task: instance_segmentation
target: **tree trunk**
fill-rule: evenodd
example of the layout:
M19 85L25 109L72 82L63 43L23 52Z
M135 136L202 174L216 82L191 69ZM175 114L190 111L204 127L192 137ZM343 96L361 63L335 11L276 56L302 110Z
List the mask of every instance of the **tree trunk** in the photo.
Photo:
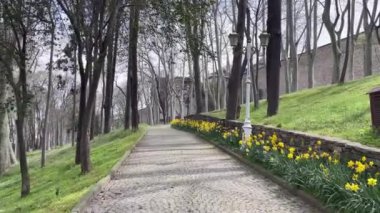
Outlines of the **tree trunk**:
M124 129L130 129L130 125L131 103L131 74L129 70L127 76L126 100L125 113L124 125Z
M88 114L90 113L86 113L85 109L86 105L86 101L87 83L88 79L86 74L81 73L80 76L81 80L80 91L80 101L79 106L78 123L77 140L76 149L75 162L76 164L80 164L81 162L81 157L80 159L81 152L80 154L81 146L81 138L82 126L84 114Z
M0 75L0 176L14 163L12 157L13 150L12 150L9 137L9 127L7 111L5 102L6 100L6 84L5 77L2 72Z
M96 107L97 107L96 103L97 97L95 97L94 104L94 106L91 113L90 124L90 139L89 137L90 141L91 141L97 133L96 132L96 125L95 127L96 119Z
M192 55L193 61L194 80L196 103L196 113L201 113L202 111L202 94L201 90L200 73L200 53L199 55L198 51L193 51Z
M347 17L348 27L347 31L346 44L345 42L346 47L346 51L344 59L343 66L339 82L341 84L345 82L346 73L348 65L349 59L350 53L351 55L351 50L350 46L352 37L350 37L351 27L351 21L355 21L351 19L351 0L348 0L347 3L347 11L348 9Z
M20 161L20 167L22 183L21 190L21 196L23 197L29 194L30 190L30 181L29 177L27 161L26 156L26 149L25 145L23 129L24 123L24 118L22 114L23 113L18 113L18 117L16 121L16 127L17 133L18 145Z
M370 12L368 5L368 0L363 0L363 20L365 36L364 53L364 76L372 75L373 72L372 67L372 49L373 51L372 40L373 31L375 28L375 23L377 20L379 16L376 16L378 1L373 1L373 5L372 12Z
M218 93L217 99L218 105L217 110L220 110L220 108L224 108L225 103L222 99L223 93L222 94L223 89L221 88L225 88L225 83L223 74L222 69L222 55L220 37L218 27L217 19L218 9L217 7L219 4L217 0L216 3L217 5L214 9L214 27L216 43L217 53L216 58L217 56L217 69L218 79L217 77L218 84L218 88L217 95Z
M349 11L351 14L351 18L350 25L351 23L350 30L350 38L351 36L350 43L350 48L349 63L348 74L348 78L349 80L353 80L354 79L353 70L354 53L355 49L354 33L355 14L356 10L355 9L355 0L352 0L352 4L351 11Z
M271 35L269 41L267 55L267 99L268 105L267 112L267 116L272 116L277 114L279 103L279 93L280 67L281 63L280 59L281 47L281 0L272 0L268 2L268 20L267 25L269 34Z
M331 4L331 0L326 0L324 10L322 15L322 19L328 32L330 37L333 54L334 61L333 66L332 82L333 84L338 82L340 74L340 68L341 52L338 46L338 42L336 37L334 24L331 21L330 14Z
M313 9L314 14L313 19L313 48L311 58L311 62L310 60L311 65L311 69L309 77L309 82L312 83L312 87L314 87L314 68L317 51L318 45L317 47L318 41L318 37L319 39L318 32L318 28L317 30L318 24L318 6L317 2L314 2ZM321 26L322 28L322 25Z
M314 84L314 66L312 58L311 42L312 28L312 21L311 17L312 9L312 3L311 1L309 6L309 0L304 0L305 11L306 25L306 45L307 59L308 79L308 88L313 88ZM316 2L313 3L316 4Z
M103 132L106 133L110 132L111 128L111 112L113 97L113 92L116 63L118 44L119 24L120 20L118 17L117 25L115 31L115 36L113 42L110 42L107 58L107 64L106 85L106 89L104 107L104 128Z
M21 197L27 196L30 192L30 182L27 162L26 149L23 128L24 130L24 122L27 109L27 104L30 100L30 98L27 89L27 76L26 63L27 59L26 57L27 47L26 41L27 39L25 34L23 37L23 43L20 58L21 59L19 69L20 74L19 75L19 81L21 85L21 88L14 88L15 92L17 111L16 128L17 132L18 148L20 160L21 182L22 186L21 187Z
M43 128L43 135L41 141L41 167L42 169L45 165L45 160L46 156L45 155L45 144L47 132L47 124L49 117L50 99L52 87L52 80L53 60L54 50L55 30L55 26L52 26L51 33L50 52L49 66L48 83L48 88L46 100L45 113Z
M295 28L294 17L293 10L294 12L293 0L287 0L287 19L288 35L287 39L289 40L290 48L290 70L292 78L291 81L291 92L293 92L297 91L298 87L298 67L297 50L297 46L295 42Z
M128 73L130 73L130 77L131 79L130 83L131 87L131 118L132 130L137 131L139 122L138 113L138 78L137 73L138 69L137 62L137 47L138 39L139 17L139 8L136 6L132 6L130 14L130 25L129 46L129 50Z
M239 104L238 101L239 93L241 85L240 77L243 46L244 35L245 27L245 19L246 15L245 14L247 6L247 0L240 0L238 4L238 21L237 25L238 43L234 50L233 63L231 72L228 83L227 111L226 115L226 119L231 120L236 119Z
M208 97L209 92L208 81L207 83L208 79L207 80L208 76L208 71L207 67L208 65L207 58L205 57L208 57L204 55L203 57L204 73L204 80L203 89L205 96L205 101L204 99L205 105L205 110L203 111L208 112L209 106L209 95Z
M74 80L73 97L73 104L72 121L72 129L71 136L72 146L76 145L75 144L75 130L77 129L76 116L76 99L77 87L76 89L77 83L76 85L77 79L77 51L75 47L74 54Z

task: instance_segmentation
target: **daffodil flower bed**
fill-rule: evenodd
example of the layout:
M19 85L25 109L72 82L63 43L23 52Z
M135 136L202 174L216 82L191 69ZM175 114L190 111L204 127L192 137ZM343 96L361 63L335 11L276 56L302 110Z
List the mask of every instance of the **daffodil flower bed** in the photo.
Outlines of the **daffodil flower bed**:
M191 132L197 134L202 137L228 147L234 151L239 153L248 159L263 166L274 174L282 178L292 185L313 195L323 202L329 208L341 212L380 212L380 187L378 183L380 176L376 165L372 161L368 161L364 155L361 159L343 159L336 153L329 153L322 150L320 141L302 149L294 147L288 145L274 133L273 135L267 135L263 132L259 134L249 136L246 142L241 141L241 131L238 129L226 129L221 124L214 122L191 120L185 120L176 119L171 122L171 126L174 128Z

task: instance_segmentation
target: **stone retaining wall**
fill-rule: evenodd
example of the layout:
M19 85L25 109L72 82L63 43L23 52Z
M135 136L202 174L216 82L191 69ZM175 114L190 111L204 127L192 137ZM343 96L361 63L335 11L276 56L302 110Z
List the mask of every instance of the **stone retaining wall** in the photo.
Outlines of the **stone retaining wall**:
M312 146L318 141L322 141L321 150L332 153L334 152L344 158L349 159L359 159L363 156L366 156L368 160L374 161L376 165L380 166L380 149L363 145L359 143L349 141L341 139L316 135L308 133L301 132L290 130L286 130L269 126L259 125L252 125L252 134L258 134L264 132L268 135L271 135L275 132L279 138L281 138L283 142L289 145L296 147L301 150L307 150L308 146ZM213 122L217 122L227 128L242 128L243 123L239 121L232 121L223 119L219 119L214 117L203 115L197 114L199 115L191 115L186 117L187 119L198 120L203 120Z

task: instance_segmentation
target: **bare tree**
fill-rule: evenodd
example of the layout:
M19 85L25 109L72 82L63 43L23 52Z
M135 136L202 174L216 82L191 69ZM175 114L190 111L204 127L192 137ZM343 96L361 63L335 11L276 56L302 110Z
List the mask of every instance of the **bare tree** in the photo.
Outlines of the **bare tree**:
M346 11L347 13L347 5L345 8L342 13L342 15L339 9L338 1L335 1L335 8L336 16L334 20L332 22L330 12L331 14L331 0L325 0L324 11L323 9L322 19L325 26L328 32L330 37L333 55L334 61L332 77L332 83L337 83L339 80L341 69L341 57L342 53L341 48L341 34L343 30L344 24L344 16ZM340 25L337 30L336 28L338 25L339 19L340 21Z
M129 41L129 47L128 54L129 58L128 63L128 82L130 88L131 102L130 100L131 108L131 117L132 115L131 121L132 129L137 131L139 122L138 113L138 98L137 94L138 90L138 78L137 71L138 67L137 60L137 46L138 40L139 20L139 16L140 10L139 5L136 5L138 1L134 1L130 11L130 20L129 24L130 28Z
M35 28L36 24L36 20L33 15L36 10L34 7L33 1L11 1L6 0L1 2L1 6L4 11L4 15L5 25L11 29L13 41L9 40L9 37L5 37L0 43L6 51L6 55L10 54L13 58L10 60L5 58L4 55L0 55L0 61L5 69L4 69L6 78L13 90L15 97L17 112L16 128L17 134L18 150L20 163L21 177L21 196L23 197L29 194L30 190L30 184L26 153L26 145L24 133L24 126L29 104L32 99L27 87L28 61L28 54L32 47L30 45L32 32ZM18 77L15 79L15 71L11 63L12 60L16 62L18 70Z
M79 147L79 153L77 152L76 162L80 161L82 174L90 171L89 135L89 130L91 121L92 113L94 109L96 94L102 67L103 67L107 51L106 51L113 34L114 25L116 21L116 17L119 6L119 0L114 0L107 2L103 0L92 1L56 0L69 19L74 32L78 49L78 55L79 71L81 79L81 88L79 112L79 122L77 151ZM86 67L84 67L83 58L83 53L86 48ZM86 101L87 85L90 76L89 93ZM98 51L93 50L93 47L98 47L99 51L97 56L93 55ZM108 18L105 22L105 17L108 13ZM90 19L90 24L85 21ZM94 10L88 10L88 8L94 8ZM104 28L107 31L104 33ZM94 66L91 65L94 61Z
M55 35L56 28L55 21L54 12L55 8L53 0L49 0L48 9L48 18L49 18L48 22L50 23L50 55L48 69L48 89L46 97L46 101L45 112L43 128L43 133L41 141L41 167L45 167L45 158L46 158L45 154L46 144L45 144L47 132L47 124L49 117L50 100L52 87L52 78L53 66L53 62Z
M373 1L373 7L371 12L368 5L368 0L363 0L363 24L365 37L364 56L364 76L367 76L372 74L373 73L372 68L372 53L373 49L372 40L373 32L375 28L375 15L378 8L377 9L378 2L377 0Z
M240 78L242 55L244 37L247 2L246 0L240 0L238 4L238 17L236 31L238 35L238 41L237 45L234 49L234 53L232 69L230 75L228 83L228 94L226 119L236 119L239 115L237 110L239 105L238 100L239 94L239 90L241 86L241 82Z
M317 50L317 45L319 36L318 33L318 3L317 1L309 0L304 0L305 11L306 27L306 50L307 54L308 84L308 88L313 88L314 86L314 67ZM322 26L321 24L321 28L322 30Z
M287 0L287 26L288 30L287 31L288 35L287 36L287 40L289 40L290 50L290 67L289 65L291 76L291 81L292 83L290 89L291 87L291 92L297 91L298 87L298 62L297 47L295 39L295 32L296 24L295 26L294 8L294 4L293 0Z
M119 30L121 18L119 14L117 20L117 24L115 30L115 34L113 38L112 37L112 42L109 42L109 44L107 56L107 63L106 80L105 91L104 98L105 96L104 105L104 127L103 132L106 133L110 132L111 128L111 112L113 97L114 80L115 76L116 66L117 54L118 48Z

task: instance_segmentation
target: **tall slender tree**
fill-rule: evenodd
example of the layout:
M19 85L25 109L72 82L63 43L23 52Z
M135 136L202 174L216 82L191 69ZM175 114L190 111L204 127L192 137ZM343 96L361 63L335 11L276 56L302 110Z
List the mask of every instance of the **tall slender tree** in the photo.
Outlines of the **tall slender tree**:
M267 31L270 35L267 54L267 100L268 104L267 111L267 115L270 116L276 115L278 111L279 101L280 68L281 62L280 63L281 43L281 0L269 0L268 3L268 14Z
M109 44L107 56L107 61L106 82L105 94L104 109L104 127L103 132L106 133L110 132L111 128L111 113L113 97L114 80L115 76L116 64L117 56L118 44L119 34L120 18L120 14L117 19L117 24L115 30L115 34L113 38L113 42L110 42Z
M231 73L229 78L228 85L227 108L226 119L236 119L239 115L237 110L239 105L238 100L239 92L241 85L241 81L240 77L242 57L243 45L245 29L246 10L247 6L247 0L240 0L238 4L238 17L236 31L238 35L238 41L237 45L234 49L233 63Z
M52 91L52 81L53 63L54 47L56 27L54 12L55 8L53 0L50 0L47 5L48 15L49 28L50 36L50 55L48 67L48 88L46 98L45 114L43 128L43 134L41 140L41 167L45 167L45 160L46 156L45 154L46 146L45 141L46 143L47 131L47 127L49 116L50 104L50 100Z
M130 20L129 24L130 28L129 41L128 58L129 56L128 65L128 87L130 87L130 91L131 101L130 100L131 108L131 125L133 130L137 130L139 122L138 105L138 75L137 52L138 37L139 27L139 18L140 10L142 5L135 0L132 4L130 10Z
M21 197L27 196L30 192L30 182L27 162L26 149L26 144L24 132L24 125L28 110L28 105L30 104L32 96L28 90L27 76L29 72L28 61L29 58L33 58L32 53L31 36L36 27L37 22L35 14L38 10L36 2L32 0L24 1L4 0L0 2L0 7L3 8L4 23L10 30L9 31L10 36L2 36L0 43L5 50L6 51L4 55L0 54L0 62L4 68L6 78L11 87L12 87L15 98L17 113L16 125L17 139L21 176ZM16 71L13 67L12 61L14 61L18 68ZM13 57L11 59L4 57L8 55Z
M89 133L92 114L94 109L97 90L102 68L103 68L108 47L113 35L113 31L119 6L119 0L106 1L102 0L91 1L61 0L56 0L69 19L75 35L76 42L78 49L78 55L79 71L81 79L81 88L79 112L79 123L76 161L81 163L81 169L82 173L86 173L90 171ZM87 98L87 84L90 76L91 78L89 85L89 92ZM86 56L86 68L84 65L83 55L85 50ZM94 50L94 46L98 47L98 51ZM98 52L98 55L93 55Z

